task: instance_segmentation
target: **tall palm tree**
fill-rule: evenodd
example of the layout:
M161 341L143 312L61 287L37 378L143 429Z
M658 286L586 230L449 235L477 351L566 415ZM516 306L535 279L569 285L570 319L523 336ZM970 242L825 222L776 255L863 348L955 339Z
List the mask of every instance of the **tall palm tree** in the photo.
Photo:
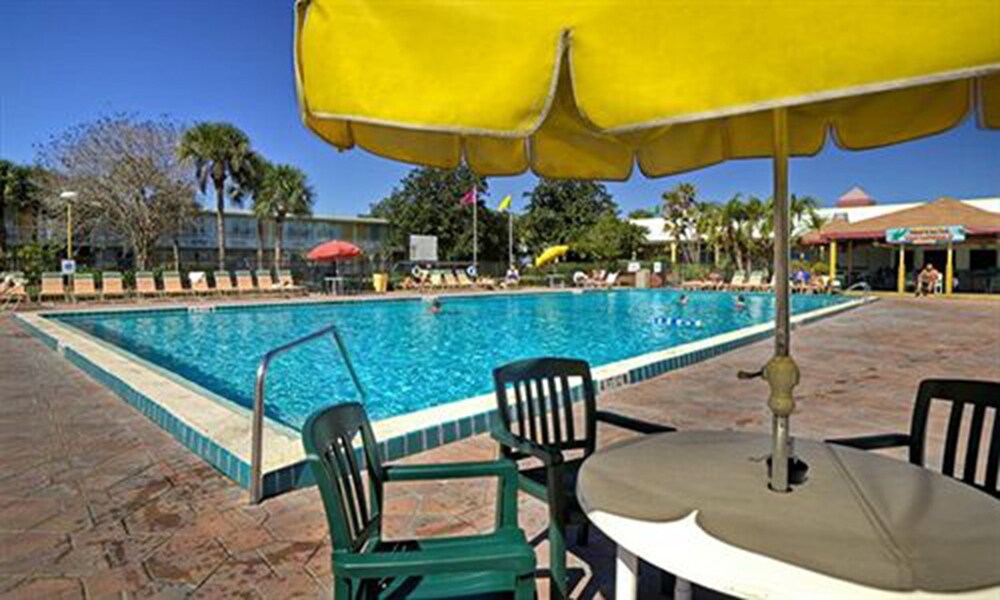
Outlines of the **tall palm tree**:
M225 270L225 195L227 179L233 178L245 168L252 153L250 142L246 134L232 124L203 122L198 124L184 132L179 145L178 154L182 160L192 160L195 167L195 173L201 193L206 193L208 183L210 179L216 192L217 238L219 270Z
M291 165L280 164L269 167L265 170L260 192L255 198L254 211L258 219L271 219L275 225L274 268L280 269L283 240L283 225L288 216L307 216L311 214L314 200L314 193L304 173L299 169Z
M687 234L695 224L694 210L696 205L696 188L690 183L681 183L671 190L662 193L662 213L667 227L672 234L674 240L681 248L684 261L688 264L692 263L691 248L689 243L683 243L682 238L686 239Z
M697 202L694 209L695 219L695 228L700 239L704 240L713 251L713 264L718 268L720 255L724 250L725 241L724 236L725 225L721 205L709 202Z
M265 234L264 225L271 216L260 217L255 209L261 195L265 176L273 166L258 153L253 152L246 158L245 167L235 174L229 188L229 195L232 202L238 206L243 206L248 199L253 201L253 211L256 218L257 244L257 269L261 271L264 267L264 242Z

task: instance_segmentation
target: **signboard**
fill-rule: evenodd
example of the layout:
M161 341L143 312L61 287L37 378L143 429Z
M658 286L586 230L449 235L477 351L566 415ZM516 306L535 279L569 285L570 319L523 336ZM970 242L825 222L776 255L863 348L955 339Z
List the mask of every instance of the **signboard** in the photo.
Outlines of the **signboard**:
M663 264L661 261L657 261L653 263L653 272L658 274L663 272Z
M967 236L963 226L930 226L928 227L892 228L886 230L886 241L891 244L933 245L938 244L946 244L950 242L963 242Z
M630 261L627 266L627 271L630 273L638 273L641 269L641 263L636 261Z
M438 243L437 236L427 235L411 235L409 239L409 259L413 262L436 262L438 259Z
M71 275L75 274L76 270L76 265L75 260L69 259L63 259L61 262L61 273L64 275Z

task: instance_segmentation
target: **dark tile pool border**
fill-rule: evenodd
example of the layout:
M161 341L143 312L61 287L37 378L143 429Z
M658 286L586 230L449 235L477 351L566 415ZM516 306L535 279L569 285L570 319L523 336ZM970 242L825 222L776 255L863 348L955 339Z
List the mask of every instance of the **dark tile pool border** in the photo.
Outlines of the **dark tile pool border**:
M250 465L208 437L197 431L152 399L26 320L15 314L14 321L49 348L59 353L69 362L117 395L186 447L243 488L250 489ZM378 442L382 460L393 461L469 437L488 432L500 418L495 408L398 435ZM774 329L770 328L731 340L647 363L616 375L594 379L598 394L649 379L720 355L774 336ZM263 497L267 498L291 490L315 485L308 462L304 460L264 473L263 478ZM793 319L795 326L805 325L872 302L876 298L863 298L815 310ZM574 401L579 399L578 387L574 392ZM75 313L48 313L62 316ZM182 308L160 310L187 310Z

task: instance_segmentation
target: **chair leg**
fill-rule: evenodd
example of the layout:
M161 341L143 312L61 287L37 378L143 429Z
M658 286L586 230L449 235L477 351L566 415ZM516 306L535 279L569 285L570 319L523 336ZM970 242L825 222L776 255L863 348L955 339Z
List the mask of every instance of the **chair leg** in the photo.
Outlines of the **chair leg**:
M514 600L535 600L535 587L534 574L529 574L517 578L516 587L514 595Z
M333 598L336 600L351 600L351 592L348 580L334 576L334 583Z
M589 531L590 529L588 521L580 524L578 529L577 536L577 544L581 546L587 546L589 542Z
M549 558L551 578L550 585L550 600L565 600L569 598L568 589L567 564L565 537L565 525L554 515L550 515L549 540Z

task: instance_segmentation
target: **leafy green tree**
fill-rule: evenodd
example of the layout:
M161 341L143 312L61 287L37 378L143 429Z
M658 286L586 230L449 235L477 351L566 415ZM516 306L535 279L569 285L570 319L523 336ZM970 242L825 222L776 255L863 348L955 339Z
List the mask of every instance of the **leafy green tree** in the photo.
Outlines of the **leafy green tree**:
M506 254L507 242L507 217L485 207L484 197L488 190L487 181L463 165L453 170L424 167L412 169L389 196L371 206L371 215L389 220L390 230L387 245L398 251L408 248L410 235L435 235L438 239L439 258L443 260L467 260L471 258L473 240L471 220L473 208L461 204L460 200L474 185L478 192L477 224L479 240L479 257L484 260L502 260Z
M613 215L605 215L589 228L585 232L576 242L574 246L574 252L588 259L602 262L631 257L640 249L645 240L646 230L642 227L620 219Z
M604 217L617 215L617 205L604 185L590 181L541 179L531 192L524 194L529 200L525 213L519 220L518 225L523 244L533 253L537 253L552 245L574 243Z
M689 264L693 263L692 248L688 235L695 230L696 220L695 212L697 191L693 185L688 183L680 183L672 189L663 193L661 210L665 223L665 228L680 247L683 261Z
M38 171L37 167L21 165L7 160L0 159L0 255L6 254L7 249L6 222L6 209L11 208L14 212L15 217L20 210L35 210L40 204L40 192L39 183L37 179Z
M190 160L194 163L197 182L202 195L206 193L209 180L213 183L216 194L217 241L218 247L218 265L220 270L225 270L225 195L227 179L235 176L249 163L248 158L252 153L250 141L247 135L235 126L225 123L202 122L184 132L178 147L178 154L182 160Z
M628 219L636 220L637 219L645 219L652 218L656 217L656 211L644 208L639 208L633 210L628 213Z
M258 220L271 219L275 224L274 269L280 268L283 242L283 226L288 216L311 216L315 195L304 172L293 166L285 164L264 167L259 193L254 198L254 211Z

